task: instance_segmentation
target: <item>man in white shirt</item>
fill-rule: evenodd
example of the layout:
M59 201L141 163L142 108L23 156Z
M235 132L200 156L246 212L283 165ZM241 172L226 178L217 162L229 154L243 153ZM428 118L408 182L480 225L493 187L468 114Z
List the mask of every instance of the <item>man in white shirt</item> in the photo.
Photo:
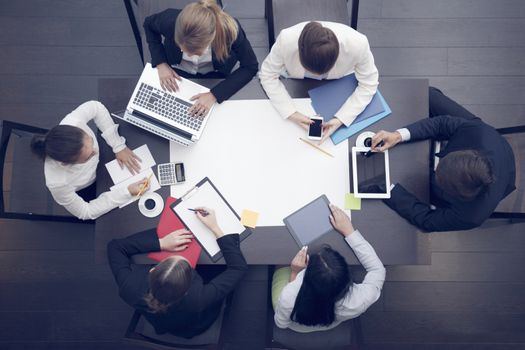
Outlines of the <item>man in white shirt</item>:
M366 36L343 24L330 22L318 21L320 22L304 22L282 30L272 48L270 53L263 62L259 74L261 83L272 104L283 118L288 118L307 130L312 120L298 111L284 85L279 79L281 75L291 78L337 79L353 73L358 81L358 87L331 120L323 125L324 133L321 143L343 124L349 126L370 102L376 92L378 84L378 73Z
M113 121L108 111L99 101L89 101L79 106L62 120L59 126L52 129L44 136L35 136L32 142L32 149L45 159L44 169L46 184L56 202L61 205L72 214L80 219L95 219L120 205L125 203L140 192L144 192L148 185L146 180L135 183L126 188L105 192L93 200L87 201L77 193L95 183L96 171L99 160L99 147L96 136L87 123L93 119L102 136L114 152L121 167L125 166L133 173L138 172L140 159L125 145L125 139L117 133L118 126Z
M368 273L362 283L350 283L341 291L335 291L337 295L333 307L333 322L328 325L305 325L296 321L299 315L298 310L311 307L310 315L323 313L327 310L319 310L320 305L295 305L304 301L299 300L302 288L308 289L308 300L315 300L315 284L320 281L309 280L308 286L304 287L303 282L308 273L307 269L311 268L306 249L301 249L292 262L289 277L289 283L283 288L276 305L274 318L276 325L280 328L289 328L298 332L309 332L327 330L335 327L346 320L357 317L364 312L379 299L382 287L385 279L386 271L382 263L372 247L363 237L359 231L354 229L348 216L340 209L330 204L332 213L330 220L335 229L344 236L346 241ZM337 269L332 266L329 259L321 259L330 275L327 280L331 282L318 287L325 293L339 283ZM341 263L346 267L345 259L340 256ZM310 274L307 278L315 277ZM272 285L276 284L275 277Z

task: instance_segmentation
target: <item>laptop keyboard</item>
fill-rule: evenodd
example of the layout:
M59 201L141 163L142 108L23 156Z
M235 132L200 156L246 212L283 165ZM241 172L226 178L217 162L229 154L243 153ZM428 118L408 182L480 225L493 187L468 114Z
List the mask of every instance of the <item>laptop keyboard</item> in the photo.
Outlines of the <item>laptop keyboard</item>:
M193 116L189 115L188 110L193 105L164 91L143 83L142 82L133 102L135 104L144 108L149 111L154 112L175 122L190 128L194 130L198 131L204 119L204 116Z

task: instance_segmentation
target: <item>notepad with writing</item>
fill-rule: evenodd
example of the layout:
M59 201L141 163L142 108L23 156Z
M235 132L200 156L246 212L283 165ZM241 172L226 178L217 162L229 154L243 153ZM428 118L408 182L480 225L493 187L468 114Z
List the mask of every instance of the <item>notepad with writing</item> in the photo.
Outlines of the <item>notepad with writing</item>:
M157 227L157 234L159 239L164 237L170 233L180 229L185 229L184 225L171 209L170 207L177 199L169 196L165 201L165 205ZM196 266L202 250L198 242L194 238L185 250L178 252L161 251L149 253L148 256L151 259L159 262L171 256L182 256L188 260L194 269Z

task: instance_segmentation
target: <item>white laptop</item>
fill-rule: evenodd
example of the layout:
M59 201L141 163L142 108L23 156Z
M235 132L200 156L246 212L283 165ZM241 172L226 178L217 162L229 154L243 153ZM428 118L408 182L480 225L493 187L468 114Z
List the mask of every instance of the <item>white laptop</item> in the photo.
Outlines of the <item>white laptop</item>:
M213 106L205 116L195 117L188 114L188 110L195 103L189 99L199 93L209 92L209 89L184 78L177 82L179 90L173 93L162 89L156 68L152 68L151 64L147 63L136 86L124 113L112 115L169 140L185 146L189 146L200 139L206 124L213 109Z

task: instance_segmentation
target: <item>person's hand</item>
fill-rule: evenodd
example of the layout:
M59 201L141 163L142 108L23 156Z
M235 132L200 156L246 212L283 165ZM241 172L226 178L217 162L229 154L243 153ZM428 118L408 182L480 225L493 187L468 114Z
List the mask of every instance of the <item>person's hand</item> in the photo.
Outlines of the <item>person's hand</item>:
M217 100L214 95L210 91L205 93L200 93L191 97L191 101L196 101L192 107L189 110L190 115L197 117L204 117L209 111L213 105Z
M221 229L218 225L216 218L215 210L205 207L197 207L195 213L201 222L213 232L217 238L218 238L224 235Z
M189 231L185 229L179 229L167 235L159 240L161 250L174 251L181 251L187 248L193 237Z
M372 141L371 150L374 151L384 152L384 151L393 147L402 141L401 135L398 131L392 132L381 130L372 137ZM379 147L379 145L383 140L383 145Z
M156 66L159 74L160 84L163 89L172 92L176 92L179 88L176 80L181 80L180 76L176 72L175 70L170 67L167 63L162 63Z
M116 153L116 158L119 165L121 169L125 166L133 175L140 172L140 166L139 162L143 161L132 151L126 146L122 151Z
M309 258L307 252L307 246L304 246L296 255L293 259L290 266L292 274L296 275L301 271L307 267L308 261Z
M289 116L288 119L294 122L304 129L309 130L310 125L315 122L314 121L305 115L301 113L297 112L295 112Z
M321 144L337 130L343 123L338 118L334 117L329 121L325 123L323 121L322 129L323 127L323 136L321 140L319 141L319 145Z
M329 208L330 206L331 213L330 217L330 221L336 230L341 234L346 237L350 235L354 230L350 219L346 213L342 210L336 206L330 203Z
M149 189L150 185L150 181L146 178L143 179L130 185L129 184L128 189L129 193L133 196L136 196L140 194L143 194Z

